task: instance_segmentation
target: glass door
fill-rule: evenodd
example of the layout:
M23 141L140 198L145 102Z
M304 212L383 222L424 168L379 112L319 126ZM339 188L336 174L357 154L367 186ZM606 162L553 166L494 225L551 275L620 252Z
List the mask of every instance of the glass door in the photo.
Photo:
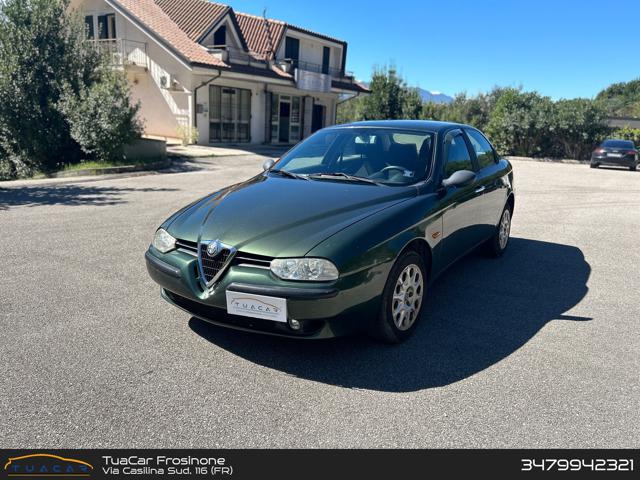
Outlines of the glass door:
M246 142L250 141L251 95L250 90L216 86L210 86L210 106L209 110L210 122L210 143L225 143Z
M302 98L300 97L286 95L272 94L271 113L271 142L285 144L297 143L301 139L302 105Z

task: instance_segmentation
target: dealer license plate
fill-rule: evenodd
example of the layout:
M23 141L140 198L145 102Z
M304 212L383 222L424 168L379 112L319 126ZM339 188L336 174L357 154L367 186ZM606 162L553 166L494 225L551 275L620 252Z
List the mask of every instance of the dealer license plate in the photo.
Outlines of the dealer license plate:
M227 311L230 314L263 319L279 322L287 322L287 304L286 299L238 292L226 291Z

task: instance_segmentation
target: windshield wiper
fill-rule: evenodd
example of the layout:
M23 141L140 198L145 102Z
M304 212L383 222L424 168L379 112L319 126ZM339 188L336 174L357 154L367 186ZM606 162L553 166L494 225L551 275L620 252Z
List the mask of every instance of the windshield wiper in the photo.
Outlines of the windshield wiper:
M313 178L332 177L346 180L356 182L371 183L369 184L381 185L380 183L368 178L364 177L356 176L347 174L343 172L325 172L323 173L318 173L310 174L308 178Z
M307 176L302 175L287 171L278 169L274 170L271 170L267 173L272 173L277 174L291 178L308 180Z

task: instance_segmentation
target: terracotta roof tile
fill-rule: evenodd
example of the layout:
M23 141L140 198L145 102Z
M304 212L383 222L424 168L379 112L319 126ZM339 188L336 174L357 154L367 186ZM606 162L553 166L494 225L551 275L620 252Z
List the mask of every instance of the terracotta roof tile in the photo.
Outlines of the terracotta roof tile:
M226 63L207 52L203 47L196 43L182 30L178 26L153 0L108 0L122 8L155 33L158 40L165 42L189 62L199 64L217 67L229 67Z
M286 25L284 22L279 21L242 13L236 13L236 18L249 49L250 50L269 59L273 58L284 33Z
M231 10L229 6L200 0L155 0L155 2L171 19L175 24L189 36L192 40L197 41L219 20L227 13Z
M241 13L235 13L232 8L226 5L205 0L106 0L123 9L149 29L159 42L164 43L189 63L215 67L237 69L238 65L225 63L196 42L227 13L231 15L231 19L240 31L241 40L254 57L272 59L281 41L287 28L340 43L345 43L339 40L279 21ZM292 75L274 67L263 69L248 66L245 71L292 80ZM341 88L367 91L360 85L356 86L352 83L348 86L341 82Z

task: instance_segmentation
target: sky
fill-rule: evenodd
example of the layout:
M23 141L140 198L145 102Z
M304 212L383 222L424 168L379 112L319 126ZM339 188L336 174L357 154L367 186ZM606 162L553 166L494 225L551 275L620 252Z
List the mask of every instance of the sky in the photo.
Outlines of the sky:
M353 71L359 80L369 80L374 66L394 65L410 85L451 95L464 91L471 95L489 90L494 86L521 86L526 90L535 90L554 99L582 97L590 98L612 83L640 78L640 0L449 0L387 0L383 2L356 0L297 0L222 0L237 11L261 15L266 6L268 16L348 41L347 70Z

